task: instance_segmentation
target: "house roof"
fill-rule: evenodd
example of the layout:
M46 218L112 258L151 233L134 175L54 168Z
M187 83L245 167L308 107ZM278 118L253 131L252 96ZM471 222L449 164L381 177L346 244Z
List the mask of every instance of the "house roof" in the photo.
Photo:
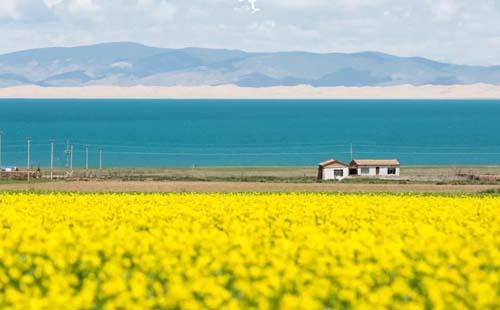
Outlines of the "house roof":
M399 161L395 159L390 159L392 160L353 160L350 165L359 166L400 166L400 162Z
M338 160L332 159L325 161L319 164L319 166L324 168L327 167L333 166L338 167L348 167L348 165Z

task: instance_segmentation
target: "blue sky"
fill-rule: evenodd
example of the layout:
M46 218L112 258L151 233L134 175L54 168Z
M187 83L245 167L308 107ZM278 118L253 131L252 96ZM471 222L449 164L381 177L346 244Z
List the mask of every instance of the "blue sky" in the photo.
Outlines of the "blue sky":
M0 53L29 48L52 46L69 46L114 41L130 41L164 47L181 47L192 46L218 48L231 48L255 51L303 50L317 52L349 52L373 50L404 56L423 56L437 60L465 64L500 65L500 0L256 0L29 0L1 0L0 11Z

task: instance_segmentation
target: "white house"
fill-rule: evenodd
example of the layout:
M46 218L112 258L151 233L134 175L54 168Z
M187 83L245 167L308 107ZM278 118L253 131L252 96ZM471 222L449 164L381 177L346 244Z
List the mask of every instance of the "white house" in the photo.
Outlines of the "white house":
M340 161L332 159L326 161L319 164L318 171L318 180L341 180L349 176L349 166Z
M400 162L397 160L353 160L350 164L349 174L352 175L372 177L381 176L400 176Z
M0 171L3 172L13 172L17 170L17 168L15 167L0 167Z

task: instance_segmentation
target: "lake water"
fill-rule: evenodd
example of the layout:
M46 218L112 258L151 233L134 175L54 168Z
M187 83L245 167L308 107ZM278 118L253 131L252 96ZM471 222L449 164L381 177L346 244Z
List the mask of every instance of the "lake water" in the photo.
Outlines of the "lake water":
M65 152L67 141L74 147L74 166L83 166L85 161L85 146L89 147L90 166L98 166L98 149L103 147L103 162L105 167L214 166L310 166L326 159L333 158L350 161L350 145L352 144L354 158L398 158L403 165L456 164L500 164L500 101L372 100L104 100L0 100L0 128L3 132L2 159L4 166L26 166L26 138L31 137L31 158L33 166L48 166L50 158L50 140L54 141L56 166L63 167L67 162Z

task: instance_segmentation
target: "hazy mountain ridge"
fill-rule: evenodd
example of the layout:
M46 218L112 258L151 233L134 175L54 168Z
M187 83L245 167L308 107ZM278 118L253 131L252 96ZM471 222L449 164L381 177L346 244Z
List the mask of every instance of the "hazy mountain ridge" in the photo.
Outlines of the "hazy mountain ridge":
M500 66L485 67L449 64L418 57L404 58L376 52L318 54L305 52L251 53L237 50L205 49L199 48L170 49L150 47L133 43L106 43L80 47L35 49L0 55L0 87L23 85L58 86L114 85L121 86L145 85L158 86L188 86L232 84L249 87L308 85L321 87L336 86L386 86L407 84L418 85L445 85L485 83L500 85Z

